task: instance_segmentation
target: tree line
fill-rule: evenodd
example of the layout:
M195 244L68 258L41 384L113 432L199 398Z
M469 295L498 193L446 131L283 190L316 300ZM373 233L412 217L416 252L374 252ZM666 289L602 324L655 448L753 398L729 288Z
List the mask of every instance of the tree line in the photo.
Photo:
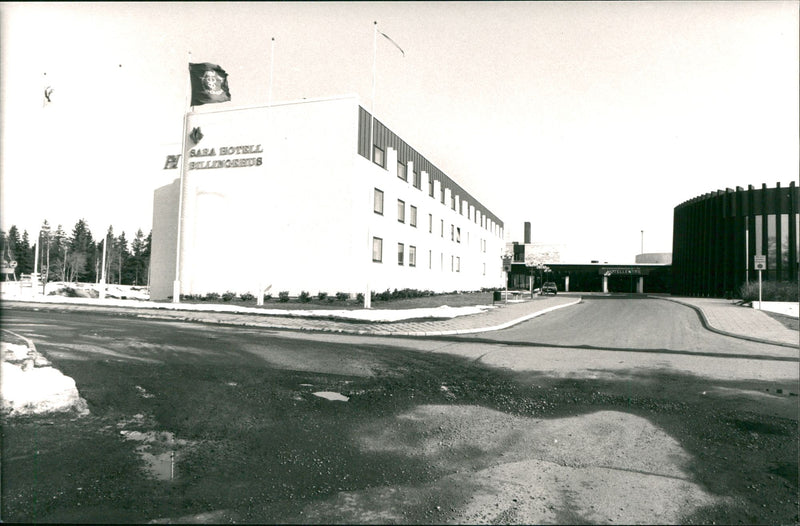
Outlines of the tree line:
M133 240L129 242L124 232L115 237L113 227L109 226L104 239L95 240L86 221L80 218L68 236L60 224L54 231L45 219L38 235L30 236L26 230L20 233L16 225L12 225L7 233L3 233L1 252L4 266L12 265L16 280L34 271L37 243L39 248L37 270L45 281L86 282L98 282L101 276L104 244L107 240L106 252L105 281L109 283L131 285L148 285L148 279L152 232L145 237L141 229L137 230Z

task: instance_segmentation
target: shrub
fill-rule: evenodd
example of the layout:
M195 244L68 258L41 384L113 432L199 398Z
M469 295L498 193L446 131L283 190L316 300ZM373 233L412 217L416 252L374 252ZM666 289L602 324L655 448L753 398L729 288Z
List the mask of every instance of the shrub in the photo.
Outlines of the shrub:
M283 291L279 292L279 301L282 302L288 302L289 300L289 292L287 291Z
M236 297L235 293L231 291L226 291L226 292L222 294L222 297L223 301L228 302L232 300L232 299Z
M220 297L219 293L214 292L210 292L205 295L204 299L207 301L211 301L218 300Z
M328 293L326 292L319 292L318 295L318 299L322 301L326 300L327 296L328 298Z
M301 291L300 295L299 296L300 301L305 303L310 301L312 299L311 298L310 294L306 291Z
M269 293L267 293L263 295L263 297L264 301L268 301L272 299L272 295ZM288 297L287 298L288 300Z
M762 301L769 301L797 302L800 295L798 292L798 284L793 282L788 282L764 281L762 284ZM738 293L740 298L745 302L749 302L758 301L759 291L758 282L751 281L740 286Z
M336 299L339 301L346 301L350 298L350 294L345 292L337 292L336 295Z
M254 295L248 292L240 294L240 299L243 301L251 301L255 299Z
M362 293L357 293L356 297L356 301L360 303L363 303L364 299L364 294Z

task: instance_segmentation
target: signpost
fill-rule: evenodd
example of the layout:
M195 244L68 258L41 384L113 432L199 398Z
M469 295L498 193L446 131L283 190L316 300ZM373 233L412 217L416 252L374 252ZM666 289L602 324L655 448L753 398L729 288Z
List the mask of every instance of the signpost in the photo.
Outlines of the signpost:
M758 308L761 310L762 297L762 270L766 270L767 266L766 261L766 256L762 255L754 255L754 267L758 272L759 299L759 304Z
M502 257L503 263L503 270L505 273L505 303L509 302L508 301L508 274L511 270L512 258L510 255L507 255Z

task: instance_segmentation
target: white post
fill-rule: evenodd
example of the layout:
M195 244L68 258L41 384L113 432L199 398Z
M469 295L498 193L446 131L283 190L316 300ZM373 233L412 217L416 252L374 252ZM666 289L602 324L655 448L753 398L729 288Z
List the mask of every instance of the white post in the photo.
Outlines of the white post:
M565 292L569 292L569 276L566 276L565 279Z
M38 269L39 249L41 234L40 235L35 246L34 269L31 278L31 286L32 294L38 294Z
M759 295L759 309L760 311L762 307L761 302L762 304L762 271L759 267L758 274Z
M105 279L105 273L106 259L107 249L108 233L106 235L103 242L103 251L102 258L101 273L99 285L99 299L105 299L106 292Z

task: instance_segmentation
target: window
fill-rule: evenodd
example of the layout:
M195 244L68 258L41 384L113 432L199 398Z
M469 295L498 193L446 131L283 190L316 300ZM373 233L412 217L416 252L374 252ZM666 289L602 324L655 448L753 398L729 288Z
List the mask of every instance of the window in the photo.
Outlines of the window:
M398 265L404 265L404 244L402 243L398 243Z
M461 242L460 231L460 227L456 227L456 242L459 243Z
M373 252L372 256L373 262L382 262L382 238L373 237Z
M444 235L444 223L443 218L441 221L440 219L441 230L441 234L440 234L443 239Z
M402 223L406 222L405 221L405 202L401 200L398 199L397 204L397 209L398 221Z
M428 185L429 187L429 195L430 197L434 197L434 182L433 178L429 175Z
M445 188L442 187L441 190L441 203L444 204L445 202Z
M452 254L451 256L451 272L453 272L455 267L455 258Z
M455 211L456 209L456 199L455 195L451 193L451 199L450 197L451 203L451 209Z
M429 250L429 269L432 269L432 250Z
M412 205L410 205L410 226L415 227L417 226L417 210L416 206Z
M486 273L486 263L483 263L483 274L485 277Z
M374 190L374 212L378 214L383 215L383 199L384 195L383 191L376 188Z
M421 181L420 174L418 171L414 171L413 174L413 186L418 189L421 189Z
M458 272L460 272L460 257L456 257L456 267L455 271Z
M455 229L453 224L451 224L451 241L454 241L455 239Z
M416 267L416 247L414 246L409 246L409 252L408 256L409 264L410 267Z
M384 167L384 151L375 144L373 147L373 162L379 166Z
M407 181L407 166L401 162L399 161L398 160L397 167L397 174L398 178L403 179L401 180Z
M432 214L429 214L429 233L432 233L433 221L433 219Z

